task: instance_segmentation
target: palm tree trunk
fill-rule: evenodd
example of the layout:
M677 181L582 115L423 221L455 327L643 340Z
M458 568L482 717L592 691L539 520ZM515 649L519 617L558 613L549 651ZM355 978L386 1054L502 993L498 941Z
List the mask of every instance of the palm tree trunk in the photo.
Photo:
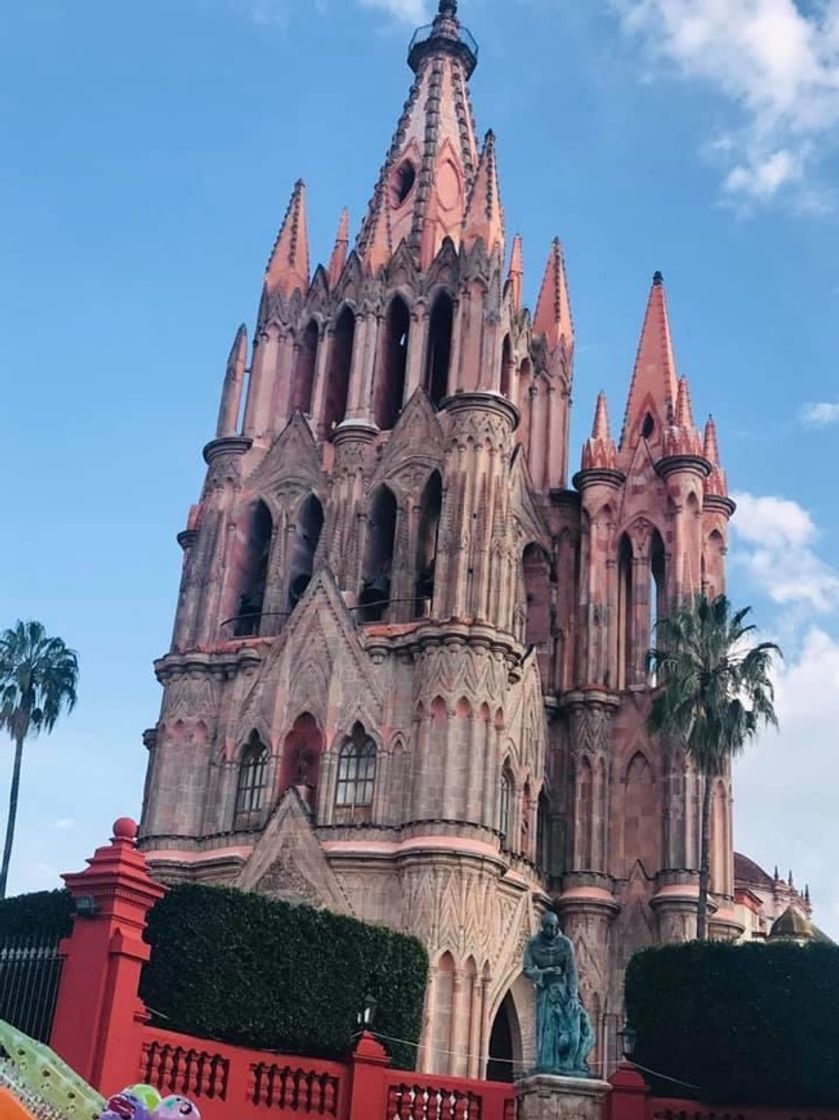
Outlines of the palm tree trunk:
M11 786L9 800L9 807L5 841L2 864L0 871L0 899L5 899L7 881L15 830L19 794L19 790L24 737L18 734L15 739L15 753Z
M702 804L701 809L699 887L697 917L697 939L702 940L707 939L708 910L708 899L710 879L710 816L712 788L713 784L710 775L705 774Z

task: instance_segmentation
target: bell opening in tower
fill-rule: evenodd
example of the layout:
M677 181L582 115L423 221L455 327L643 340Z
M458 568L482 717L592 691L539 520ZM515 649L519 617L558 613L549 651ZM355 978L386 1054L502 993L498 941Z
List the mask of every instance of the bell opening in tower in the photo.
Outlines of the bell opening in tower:
M331 341L327 377L323 423L324 434L328 437L336 426L343 421L346 415L355 336L355 316L351 308L345 307L339 317Z
M234 627L234 637L255 636L259 634L267 581L273 528L272 517L264 502L258 500L251 508L245 522L245 538L241 565L238 602Z
M433 603L439 527L442 507L442 483L440 473L435 470L428 479L422 496L417 544L414 616L419 619L427 617L431 614Z
M433 405L438 409L449 392L449 376L453 320L453 302L448 293L441 293L435 301L430 319L427 347L425 386Z
M359 618L362 623L378 622L383 620L390 604L393 560L397 513L396 499L389 487L383 486L377 492L371 505L368 523L361 590L359 596Z
M317 321L311 320L306 328L300 341L298 355L294 373L290 411L292 415L298 411L308 415L311 410L319 337Z
M379 370L374 396L374 421L381 430L390 430L395 426L403 405L410 327L410 313L404 300L396 295L391 302L386 318Z

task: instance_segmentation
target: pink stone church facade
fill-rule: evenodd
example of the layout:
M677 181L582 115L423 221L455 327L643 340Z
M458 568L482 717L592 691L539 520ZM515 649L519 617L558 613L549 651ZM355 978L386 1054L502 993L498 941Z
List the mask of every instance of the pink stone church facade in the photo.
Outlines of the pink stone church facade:
M389 924L423 939L433 963L420 1064L441 1074L502 1076L505 1067L487 1058L527 1062L532 995L521 973L521 953L543 907L552 902L578 948L583 994L607 1065L616 1053L625 962L638 947L692 936L697 892L699 781L678 751L664 751L644 727L651 697L644 659L657 613L696 591L723 592L728 522L732 512L713 422L696 427L687 380L677 374L662 278L652 281L620 431L611 431L606 400L580 388L595 416L578 471L568 470L574 336L565 263L559 241L551 245L535 311L523 307L522 242L507 239L493 133L479 141L467 87L478 53L451 0L441 0L434 24L416 35L408 58L415 77L354 246L345 213L329 263L310 270L305 187L297 183L267 268L252 346L242 326L229 356L215 438L203 450L208 468L203 492L179 538L185 559L171 650L155 664L164 695L159 723L145 738L150 756L140 840L160 878L227 883ZM720 779L713 797L713 934L731 940L744 932L735 907L730 783Z

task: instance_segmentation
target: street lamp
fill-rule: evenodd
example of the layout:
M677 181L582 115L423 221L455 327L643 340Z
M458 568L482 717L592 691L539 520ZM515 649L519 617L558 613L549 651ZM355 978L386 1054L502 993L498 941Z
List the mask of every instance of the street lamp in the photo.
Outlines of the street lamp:
M623 1055L627 1060L632 1060L632 1058L637 1040L637 1031L633 1028L627 1022L622 1029L618 1032L618 1036L621 1038Z
M365 996L363 1008L358 1014L358 1023L364 1030L369 1030L373 1023L378 1004L374 996L369 994Z

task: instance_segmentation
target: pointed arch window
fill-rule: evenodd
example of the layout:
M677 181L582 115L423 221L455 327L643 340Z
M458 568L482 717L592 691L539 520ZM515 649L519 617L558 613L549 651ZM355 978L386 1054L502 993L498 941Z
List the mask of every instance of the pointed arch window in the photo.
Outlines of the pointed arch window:
M500 789L499 816L499 830L502 836L502 843L503 847L509 847L511 838L510 832L512 823L511 817L514 793L514 786L513 777L507 765L502 773Z
M352 733L343 745L339 754L335 804L337 809L348 811L363 809L369 810L372 805L377 761L377 750L375 742L367 733L362 724L358 723L354 727Z
M649 628L648 645L653 648L657 644L656 633L659 620L663 617L665 602L665 555L663 542L658 532L654 530L650 544L650 577L649 600ZM656 677L654 672L650 672L650 678L649 682L653 687L656 683Z
M381 486L371 503L363 565L362 584L359 596L360 618L361 622L376 622L384 619L390 603L397 516L397 501L388 486Z
M259 635L267 581L273 530L272 515L263 501L257 500L251 507L244 520L244 540L240 555L239 594L234 629L235 637Z
M500 377L500 391L502 395L509 397L511 393L513 369L513 358L511 341L508 333L504 339L502 347L502 355Z
M394 427L403 405L410 329L410 313L404 300L398 295L391 301L386 318L374 397L374 421L381 430L389 430Z
M429 478L424 489L421 501L419 527L417 542L415 582L415 618L424 618L430 615L433 603L439 527L442 507L442 482L439 472L435 470Z
M269 753L267 748L254 731L242 751L239 765L234 816L234 829L248 829L259 825L265 804L268 786L268 773Z
M315 557L324 522L323 506L315 495L311 494L302 503L300 507L291 548L287 610L291 612L304 594L313 574Z
M345 306L338 319L332 335L329 354L323 421L323 427L326 437L330 436L335 426L344 420L347 408L355 335L355 316L351 308Z
M618 689L626 689L633 681L632 665L633 647L633 596L632 573L633 563L632 548L628 537L622 536L618 553L618 608L617 631L617 657Z
M426 356L425 387L434 407L439 407L449 392L449 372L451 353L454 308L452 298L446 293L441 293L435 301L430 318Z
M301 336L291 392L290 415L298 411L308 414L311 410L319 337L318 323L312 319Z

